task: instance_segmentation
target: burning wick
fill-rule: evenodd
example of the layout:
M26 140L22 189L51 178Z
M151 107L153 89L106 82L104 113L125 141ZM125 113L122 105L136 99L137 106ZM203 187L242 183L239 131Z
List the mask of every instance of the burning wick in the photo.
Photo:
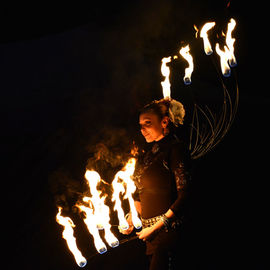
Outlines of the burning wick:
M101 254L105 253L107 250L106 246L103 242L99 234L95 220L94 214L92 209L83 205L76 205L79 209L85 213L85 216L84 221L88 229L88 230L93 237L95 246L97 251Z
M62 207L58 207L58 213L56 217L56 221L61 225L65 228L64 229L62 235L63 237L66 241L69 248L73 255L78 266L83 267L87 264L87 260L83 257L81 253L77 247L76 243L76 239L73 235L74 232L73 229L75 226L73 222L69 217L65 217L61 216Z
M229 23L228 24L226 36L226 41L227 47L225 44L224 49L224 51L221 50L219 45L217 42L216 47L216 51L219 56L220 56L220 60L221 68L223 76L228 77L229 77L231 73L230 66L233 67L237 65L236 59L234 55L234 49L233 44L234 46L235 39L232 38L231 34L236 25L236 23L234 19L231 19Z
M237 65L236 57L235 59L234 52L234 44L235 40L236 39L232 38L232 32L234 29L236 25L235 19L231 18L229 24L228 22L226 37L226 43L229 50L229 64L232 68L233 67Z
M161 71L162 75L166 78L161 83L163 90L163 97L166 98L170 98L171 96L170 86L171 86L169 79L170 72L170 68L167 65L167 63L171 62L171 56L169 57L164 57L162 60Z
M191 84L191 75L193 71L194 68L193 59L190 53L189 54L190 49L188 44L186 47L182 47L179 52L182 56L188 63L189 65L185 70L185 75L183 79L185 84L187 85Z
M228 64L229 56L230 53L228 48L225 45L224 47L224 51L221 50L219 44L220 43L216 43L216 47L215 48L217 53L220 57L220 62L222 73L224 77L229 77L231 73L231 72L230 68Z
M86 170L85 177L87 179L90 190L92 197L88 199L92 202L94 209L89 208L92 212L92 214L84 208L78 207L85 212L87 216L85 220L87 226L90 232L93 236L96 242L98 240L98 247L96 246L99 253L103 253L108 250L103 251L104 247L99 248L100 240L99 242L97 234L92 228L92 224L95 224L97 229L104 229L105 233L105 238L108 244L112 247L118 247L119 243L118 239L114 236L110 229L111 229L110 220L110 211L108 206L104 204L105 197L100 198L100 193L97 189L97 185L101 180L100 175L95 171Z
M204 25L201 30L200 33L200 37L203 38L204 48L204 52L205 50L206 55L211 55L213 52L210 42L208 38L208 36L207 32L212 28L215 26L215 22L209 22L205 24Z
M119 193L124 194L125 190L123 183L123 181L120 181L119 176L118 178L119 173L117 173L112 183L113 188L114 192L112 197L112 201L115 202L114 210L116 210L118 214L119 224L119 226L121 230L126 230L129 228L129 224L127 222L125 218L124 212L121 206L121 201L119 195L121 194Z
M135 207L134 201L132 195L135 191L136 187L132 179L131 178L133 174L135 169L136 159L134 158L130 158L123 169L116 174L112 184L114 189L113 197L112 200L115 201L115 209L116 209L118 213L119 224L120 229L124 230L128 230L129 226L126 221L123 210L121 207L121 202L119 196L120 193L124 194L124 188L123 184L127 185L126 186L126 192L124 198L124 199L128 199L132 218L132 222L134 226L136 229L140 229L142 226L141 220L139 219L138 214Z

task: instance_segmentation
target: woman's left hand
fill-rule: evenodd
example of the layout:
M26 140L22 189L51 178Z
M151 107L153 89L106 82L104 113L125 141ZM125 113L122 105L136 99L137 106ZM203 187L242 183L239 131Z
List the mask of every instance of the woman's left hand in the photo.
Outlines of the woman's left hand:
M144 228L141 232L135 233L140 237L138 238L142 240L145 241L151 237L155 231L153 227L146 227L148 228Z

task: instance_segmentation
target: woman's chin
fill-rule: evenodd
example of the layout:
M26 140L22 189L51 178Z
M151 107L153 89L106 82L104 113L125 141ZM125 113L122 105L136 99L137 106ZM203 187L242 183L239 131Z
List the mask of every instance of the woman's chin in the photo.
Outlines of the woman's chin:
M145 137L146 142L149 143L153 142L154 140L150 137Z

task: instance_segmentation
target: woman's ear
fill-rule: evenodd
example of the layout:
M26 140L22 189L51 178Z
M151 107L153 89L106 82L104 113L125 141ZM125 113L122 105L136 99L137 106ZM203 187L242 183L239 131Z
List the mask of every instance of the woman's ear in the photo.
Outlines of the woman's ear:
M163 117L163 118L161 122L163 128L167 128L167 127L169 123L169 118L170 117L167 116Z

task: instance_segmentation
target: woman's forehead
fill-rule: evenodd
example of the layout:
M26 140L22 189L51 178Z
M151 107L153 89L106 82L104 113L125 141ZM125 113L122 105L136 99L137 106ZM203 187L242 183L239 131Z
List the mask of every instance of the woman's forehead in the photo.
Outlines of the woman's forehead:
M155 113L148 112L146 113L144 113L140 114L139 120L140 122L144 122L149 120L153 120L157 118L157 115L153 114Z

